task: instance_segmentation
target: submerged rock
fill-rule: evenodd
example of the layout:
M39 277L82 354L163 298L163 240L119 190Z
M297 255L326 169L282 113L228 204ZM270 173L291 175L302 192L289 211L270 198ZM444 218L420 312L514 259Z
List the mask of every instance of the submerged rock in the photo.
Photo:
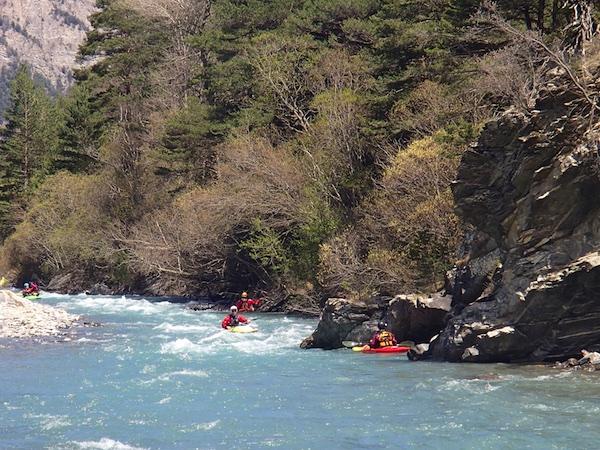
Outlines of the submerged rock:
M46 305L41 304L25 299L10 291L4 290L0 292L0 338L25 338L39 336L49 336L56 335L73 325L73 323L79 320L79 316L69 314L63 310Z
M410 340L417 342L426 342L439 331L443 325L445 317L450 308L451 297L436 294L432 296L406 295L400 295L393 298L385 297L374 298L369 303L353 301L345 299L328 299L316 329L311 336L305 339L301 344L301 348L318 348L331 349L340 348L345 340L363 343L368 342L372 335L377 329L377 324L381 319L387 322L390 330L395 334L398 341Z

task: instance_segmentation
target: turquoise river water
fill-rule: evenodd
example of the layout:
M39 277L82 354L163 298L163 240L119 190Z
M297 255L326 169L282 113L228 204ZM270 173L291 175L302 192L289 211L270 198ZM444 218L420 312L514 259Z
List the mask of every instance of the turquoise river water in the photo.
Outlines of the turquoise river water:
M312 320L253 314L261 331L251 335L235 335L219 329L222 313L188 311L183 305L139 298L46 295L43 301L102 323L102 327L73 329L69 337L56 340L0 342L0 450L9 449L323 449L392 449L415 448L449 449L596 448L600 442L600 377L594 374L572 373L531 366L449 364L424 362L414 363L396 355L365 355L348 351L299 350L298 344L317 324Z

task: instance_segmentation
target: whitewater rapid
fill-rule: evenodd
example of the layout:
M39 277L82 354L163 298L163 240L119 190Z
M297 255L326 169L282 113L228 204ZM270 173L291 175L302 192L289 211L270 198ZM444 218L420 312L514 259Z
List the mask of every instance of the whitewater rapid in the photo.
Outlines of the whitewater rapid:
M0 341L0 449L13 449L253 449L276 448L288 449L443 448L447 449L490 448L574 448L593 448L600 436L597 425L599 377L528 366L414 363L399 355L366 355L341 349L336 351L300 350L298 345L316 326L316 320L265 314L249 314L260 331L252 334L232 334L219 328L224 313L190 311L184 305L140 297L72 296L45 294L42 301L102 325L71 329L67 337L42 340Z

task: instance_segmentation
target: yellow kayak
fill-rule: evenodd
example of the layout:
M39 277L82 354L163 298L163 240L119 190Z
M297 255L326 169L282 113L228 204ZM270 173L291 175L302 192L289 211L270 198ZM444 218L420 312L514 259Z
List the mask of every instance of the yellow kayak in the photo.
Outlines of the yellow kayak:
M248 325L238 325L240 326L230 327L228 329L229 331L235 333L253 333L258 331L258 329Z

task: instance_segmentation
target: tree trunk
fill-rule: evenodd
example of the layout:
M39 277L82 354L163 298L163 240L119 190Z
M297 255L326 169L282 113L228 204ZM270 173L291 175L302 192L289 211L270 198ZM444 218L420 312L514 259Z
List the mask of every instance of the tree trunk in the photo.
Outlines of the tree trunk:
M551 28L552 26L552 31L556 31L558 24L558 16L559 6L560 0L553 0L552 9L552 23Z
M524 8L524 17L526 26L528 30L532 30L532 23L530 11L529 7L528 6Z
M538 0L537 21L537 26L539 31L540 31L543 35L545 31L544 16L545 16L546 0Z

